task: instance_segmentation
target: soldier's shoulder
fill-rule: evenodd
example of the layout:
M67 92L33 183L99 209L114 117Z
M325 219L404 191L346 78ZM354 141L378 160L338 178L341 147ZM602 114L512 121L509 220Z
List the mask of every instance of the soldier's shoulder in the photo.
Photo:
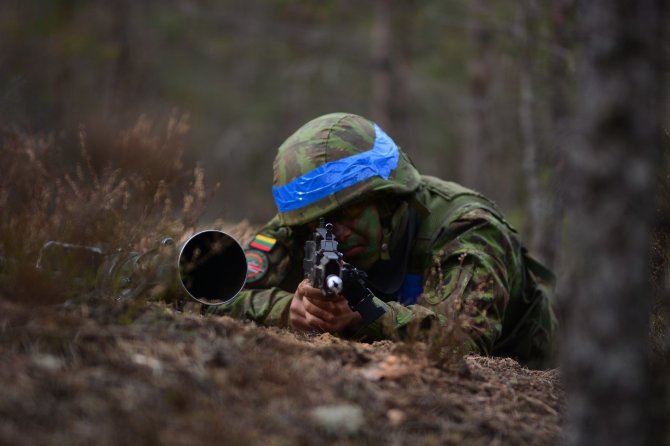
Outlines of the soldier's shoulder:
M489 201L491 201L481 193L475 190L455 182L442 179L434 176L426 175L422 175L420 188L430 194L436 195L448 200L452 200L461 197L469 197L483 199Z
M293 263L289 260L296 255L296 251L300 247L300 243L296 238L295 230L282 224L278 218L274 217L254 234L244 246L248 266L247 279L247 285L251 287L260 287L275 286L282 282L289 272Z
M416 197L423 214L423 223L433 228L446 225L462 218L471 219L471 218L502 217L502 213L497 208L494 202L478 192L454 182L444 180L430 176L422 176L422 185Z
M507 237L517 233L513 226L509 223L493 201L476 191L456 183L429 176L423 176L421 190L418 195L425 212L420 217L420 224L418 230L418 237L424 249L431 250L467 230L469 231L477 227L494 227ZM480 225L484 221L487 225Z

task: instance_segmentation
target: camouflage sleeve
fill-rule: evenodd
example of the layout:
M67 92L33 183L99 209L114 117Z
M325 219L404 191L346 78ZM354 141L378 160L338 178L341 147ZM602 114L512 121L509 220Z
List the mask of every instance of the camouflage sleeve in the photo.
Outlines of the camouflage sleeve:
M244 289L229 303L208 308L204 311L209 314L226 315L243 320L250 320L266 326L277 326L284 327L288 326L288 314L293 293L288 292L277 287L273 287L268 289Z
M274 326L287 326L290 303L297 285L301 279L301 265L295 251L296 243L290 229L279 225L278 219L274 218L253 237L244 247L248 265L247 277L245 288L231 301L225 304L206 308L205 314L228 315L238 319L251 320L263 325Z
M464 214L447 226L443 234L433 247L433 263L424 274L424 291L417 305L404 306L396 302L385 303L387 314L375 323L362 330L358 335L366 339L378 339L408 336L438 336L460 339L467 351L490 354L502 330L502 320L511 295L518 295L523 285L523 266L520 246L511 229L487 211L482 209L474 209Z

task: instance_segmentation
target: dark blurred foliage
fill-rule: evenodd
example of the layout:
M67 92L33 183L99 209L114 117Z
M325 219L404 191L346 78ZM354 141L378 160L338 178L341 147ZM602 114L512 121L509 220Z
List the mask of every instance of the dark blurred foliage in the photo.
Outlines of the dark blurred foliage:
M9 127L1 133L3 144L0 148L0 164L4 171L0 178L0 207L4 216L0 221L0 296L31 303L54 303L64 301L70 290L78 291L91 289L101 259L119 252L146 251L158 246L159 241L168 236L178 239L193 232L204 211L208 195L204 180L204 169L200 167L186 168L182 162L183 139L189 129L185 118L174 115L167 120L167 125L156 125L143 116L132 127L103 142L90 139L84 128L79 129L78 156L66 157L53 136L44 138L25 133L15 127ZM97 167L92 154L107 151L116 155L115 159ZM45 249L52 240L63 249Z
M488 194L510 212L517 223L523 223L524 184L520 174L522 154L518 120L518 72L525 59L520 57L518 35L519 7L511 3L491 5L462 1L375 1L221 0L110 1L42 0L21 1L4 0L0 6L0 123L17 122L32 132L54 132L66 151L76 156L79 124L84 125L91 140L103 143L134 123L142 113L159 122L175 111L190 114L191 131L186 142L185 162L200 161L206 168L207 177L223 186L206 216L263 221L273 214L271 195L271 165L277 146L306 120L331 111L353 111L384 123L388 131L410 154L422 172L461 181ZM551 16L544 8L538 16L537 72L546 75L549 57L556 53L567 59L565 49L552 47L548 30ZM379 70L391 73L386 111L373 107L373 77ZM381 56L374 51L379 47L374 30L380 26L380 8L388 8L390 43ZM483 160L470 175L463 175L466 151L482 151ZM90 154L101 166L115 155L92 143L104 154ZM475 142L467 135L482 131L488 136ZM546 76L537 83L543 91L548 87ZM546 120L546 113L537 112L538 121Z

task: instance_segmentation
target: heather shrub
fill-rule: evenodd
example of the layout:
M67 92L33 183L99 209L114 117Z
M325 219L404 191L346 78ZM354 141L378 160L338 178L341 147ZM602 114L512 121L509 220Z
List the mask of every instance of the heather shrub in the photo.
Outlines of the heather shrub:
M0 180L0 207L2 214L0 221L0 297L33 303L61 302L64 297L62 291L73 278L61 277L57 281L35 270L35 266L41 247L48 241L55 240L79 246L93 247L103 252L149 249L165 236L181 238L195 227L209 197L202 167L184 163L184 143L188 130L188 117L173 115L163 125L157 125L142 115L134 126L110 138L87 134L86 128L80 127L78 134L78 157L70 162L64 149L54 134L35 135L14 126L3 130L0 151L0 164L3 170Z

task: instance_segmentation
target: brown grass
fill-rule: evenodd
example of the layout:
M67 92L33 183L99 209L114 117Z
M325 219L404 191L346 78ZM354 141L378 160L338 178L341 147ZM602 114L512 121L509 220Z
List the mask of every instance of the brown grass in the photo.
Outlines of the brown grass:
M202 169L184 161L187 118L174 116L160 126L142 116L134 126L110 139L78 129L77 157L68 163L55 135L35 136L16 128L5 129L0 147L0 210L0 351L0 444L194 444L557 444L560 440L564 396L557 371L530 371L512 360L466 356L461 349L468 329L460 324L458 308L454 308L451 329L423 342L415 336L409 343L383 341L370 345L346 341L329 335L300 335L272 328L265 329L224 317L202 318L199 313L144 299L88 301L62 306L71 277L50 277L34 269L41 246L49 239L99 247L106 252L122 249L145 250L167 235L180 240L194 230L210 194ZM670 231L659 225L652 255L653 278L657 286L651 341L661 349L667 328L667 278ZM335 430L317 414L344 407L355 417ZM255 230L247 223L214 222L240 240L247 240ZM436 266L435 279L443 283L443 272Z
M0 178L0 208L4 214L0 224L0 292L7 298L47 303L60 301L63 297L59 290L62 284L36 272L34 267L40 249L47 241L52 240L100 248L104 252L112 252L118 249L144 251L166 236L180 238L185 232L192 231L204 210L209 194L206 188L203 169L197 165L187 166L184 162L184 138L188 131L188 117L172 115L163 126L157 126L144 116L131 128L110 139L95 135L89 136L83 126L78 131L77 151L65 150L54 135L34 136L14 126L3 130L0 160L4 173ZM69 161L66 155L78 151L78 156Z
M80 128L72 161L55 136L35 136L12 127L4 132L0 158L5 173L0 179L0 258L0 444L391 444L555 444L559 439L563 396L557 371L531 372L512 360L465 356L454 348L462 343L462 332L456 312L452 330L426 341L362 344L327 335L297 334L274 328L261 328L225 317L202 317L196 304L179 307L149 299L146 292L135 299L117 299L111 294L72 301L65 291L76 278L41 274L34 266L43 243L53 240L98 247L106 253L120 249L144 251L167 235L181 240L195 228L210 193L201 168L184 162L183 138L188 129L186 118L175 116L159 127L143 117L131 128L110 139ZM222 221L212 223L244 242L255 232L246 221L233 225Z

